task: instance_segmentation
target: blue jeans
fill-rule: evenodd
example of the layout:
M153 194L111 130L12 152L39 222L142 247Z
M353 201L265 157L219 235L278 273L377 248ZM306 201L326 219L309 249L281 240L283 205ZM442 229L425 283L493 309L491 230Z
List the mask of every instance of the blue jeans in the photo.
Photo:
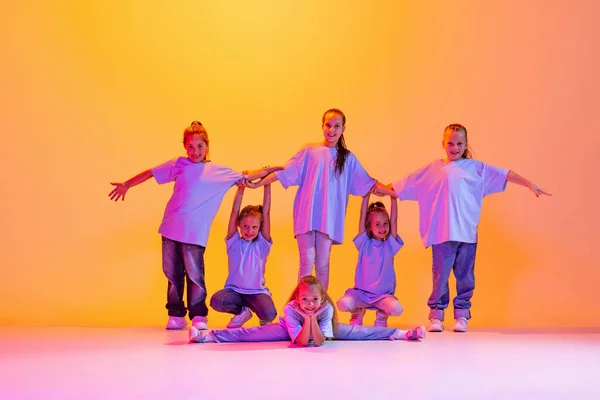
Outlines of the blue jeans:
M264 293L254 294L242 294L228 288L225 288L213 294L210 301L210 306L216 311L229 313L237 315L242 312L242 307L247 307L254 312L261 321L270 322L276 318L277 312L273 301L270 295Z
M216 330L212 330L210 334L216 342L260 342L283 341L290 341L291 339L284 321L265 326L254 327ZM337 340L388 340L399 331L397 328L375 327L367 326L357 326L339 323L334 329L334 338Z
M456 279L456 288L457 296L453 299L454 311L454 318L463 318L470 319L471 300L475 286L474 267L477 243L466 243L453 241L449 241L440 244L432 245L433 273L433 289L427 305L430 307L429 319L434 319L444 320L444 310L448 307L449 301L449 292L448 281L451 270L453 271Z
M206 317L208 313L208 309L206 305L206 299L207 293L205 283L204 257L205 247L198 245L178 242L162 236L162 249L163 271L168 280L167 297L167 302L166 306L169 316L186 317L186 308L183 299L184 285L187 280L187 302L189 313L189 318L192 319L196 316L201 316Z

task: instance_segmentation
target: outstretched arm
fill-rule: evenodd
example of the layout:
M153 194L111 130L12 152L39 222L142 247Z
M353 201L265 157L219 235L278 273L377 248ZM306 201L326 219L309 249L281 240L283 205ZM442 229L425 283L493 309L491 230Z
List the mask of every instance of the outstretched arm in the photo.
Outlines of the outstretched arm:
M227 235L226 240L231 239L237 231L237 224L243 196L244 190L244 186L238 186L234 199L230 216Z
M523 186L528 188L538 197L543 194L544 195L551 196L551 194L543 190L526 178L519 175L511 170L510 170L507 176L507 181L514 183L518 185Z
M263 204L262 209L263 221L262 225L261 232L264 238L268 241L270 241L270 218L271 196L271 185L265 185L264 188Z
M265 177L257 182L251 182L250 176L247 180L246 185L247 186L251 188L257 188L266 185L268 185L278 180L275 174L274 173L270 173Z
M246 173L248 181L252 181L261 178L263 178L268 175L275 171L283 169L283 167L279 166L277 166L273 167L267 166L260 169L249 171Z
M395 238L397 238L397 221L398 217L397 206L397 198L395 197L391 197L390 221L390 231L391 235Z
M363 198L363 200L361 206L359 222L359 225L358 234L361 234L365 232L366 228L365 224L369 201L370 197L370 193L367 193Z
M111 182L111 185L116 186L109 194L110 199L116 201L120 199L124 200L128 189L132 187L142 183L149 179L153 176L151 170L147 170L140 173L128 180L122 183L115 183Z
M378 181L376 181L376 184L372 187L370 191L374 194L381 197L385 196L389 196L393 198L397 197L395 192L393 188L392 189L392 184L386 185L385 185Z

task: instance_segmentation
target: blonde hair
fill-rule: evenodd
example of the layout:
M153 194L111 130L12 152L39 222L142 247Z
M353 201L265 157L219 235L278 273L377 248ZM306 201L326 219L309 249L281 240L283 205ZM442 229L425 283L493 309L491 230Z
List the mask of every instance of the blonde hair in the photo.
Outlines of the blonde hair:
M242 209L239 214L237 220L238 223L244 218L248 216L258 217L262 227L263 218L262 209L263 209L262 205L254 206L256 205L248 205Z
M331 297L329 296L320 280L314 276L310 275L301 278L297 285L290 296L287 303L291 302L297 299L298 293L301 286L307 287L316 286L325 302L329 302L333 308L333 316L332 321L334 332L337 330L338 321L337 316L335 305Z
M199 122L194 121L193 123L184 130L183 137L183 141L184 147L188 139L195 136L199 137L202 141L206 143L207 148L204 160L202 161L209 161L209 141L207 132L203 126Z

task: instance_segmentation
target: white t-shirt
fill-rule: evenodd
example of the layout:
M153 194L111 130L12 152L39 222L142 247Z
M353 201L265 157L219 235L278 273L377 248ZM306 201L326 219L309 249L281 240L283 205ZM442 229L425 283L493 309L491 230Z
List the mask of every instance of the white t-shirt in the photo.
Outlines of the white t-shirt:
M268 288L265 287L265 269L267 258L270 252L272 241L266 241L261 231L254 241L246 241L237 233L232 236L229 240L226 240L227 247L229 275L226 281L225 288L231 289L242 294L254 294L265 293L270 295Z
M194 163L184 156L166 162L151 169L151 171L156 181L160 184L175 181L173 193L166 207L162 223L159 228L159 233L167 238L180 242L206 246L211 225L225 194L243 175L227 167L210 162L204 163Z
M297 337L302 330L302 326L304 321L304 317L300 313L301 310L296 300L293 300L284 307L284 313L283 317L280 317L280 322L285 325L292 341L292 343L295 343ZM317 316L317 321L322 333L325 338L333 338L333 322L332 324L334 310L332 306L328 301L325 304L326 309L322 313Z
M396 276L394 266L394 257L400 250L404 244L401 238L390 235L387 240L383 241L368 237L366 231L354 237L354 243L359 252L355 275L355 284L354 288L347 291L346 294L354 295L367 304L371 304L378 301L383 298L394 294L396 286Z
M477 243L477 229L480 217L483 197L490 194L505 191L508 170L491 166L472 159L462 159L457 161L445 162L441 160L436 160L423 168L394 183L393 187L398 197L402 200L418 200L420 216L420 232L425 247L449 241L457 241L467 243Z
M337 149L328 147L321 144L309 144L290 159L283 169L274 173L284 188L295 185L299 186L295 199L293 217L295 235L301 234L315 230L327 234L332 240L334 244L342 244L344 236L344 225L349 195L364 196L376 183L375 179L371 178L354 155L349 152L342 174L338 177L335 172L335 162L337 155Z

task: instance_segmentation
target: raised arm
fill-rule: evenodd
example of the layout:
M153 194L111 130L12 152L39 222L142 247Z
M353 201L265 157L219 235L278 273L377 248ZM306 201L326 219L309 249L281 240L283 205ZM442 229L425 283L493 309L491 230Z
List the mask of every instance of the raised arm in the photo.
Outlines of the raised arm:
M359 222L359 225L358 234L361 234L365 232L366 228L365 224L368 208L370 196L370 193L367 193L363 198L363 200L361 206Z
M391 197L390 219L390 231L391 235L395 238L397 238L397 221L398 217L397 206L397 198L395 197Z
M376 184L371 188L370 192L376 195L381 197L385 196L389 196L393 198L397 197L395 192L391 184L387 185L385 185L378 181L376 181Z
M262 210L263 221L262 225L261 232L264 238L268 241L270 241L270 219L271 197L271 185L264 185L264 192Z
M243 196L244 190L244 186L238 186L234 199L230 216L227 235L226 240L231 239L237 232L237 224Z
M511 170L510 170L507 176L507 181L514 183L518 185L523 186L528 188L538 197L543 194L544 195L551 196L551 194L543 190L526 178L519 175Z
M146 181L153 176L150 169L140 173L128 180L124 182L120 183L115 183L111 182L110 184L116 187L109 193L110 199L116 201L120 199L125 200L125 195L130 188Z

